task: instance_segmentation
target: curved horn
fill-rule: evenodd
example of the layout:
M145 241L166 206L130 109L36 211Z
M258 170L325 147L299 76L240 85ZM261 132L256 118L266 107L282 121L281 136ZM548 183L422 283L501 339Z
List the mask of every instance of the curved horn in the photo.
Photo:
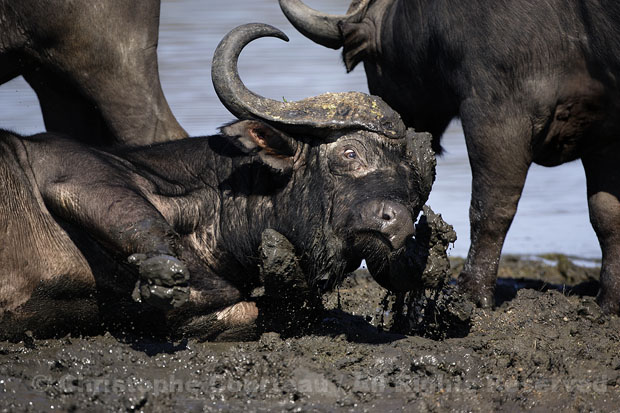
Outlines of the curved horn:
M351 19L357 22L366 10L370 0L358 0L353 2L352 7L346 15L331 15L320 12L307 6L299 0L279 0L280 7L287 18L298 31L313 41L326 47L334 49L338 49L343 46L343 40L338 26L338 22Z
M237 64L238 58L243 48L253 40L263 37L276 37L286 41L290 40L285 34L276 28L270 25L255 23L240 26L232 30L221 40L214 53L212 65L212 81L216 92L221 102L232 114L241 119L256 118L266 119L274 106L278 113L284 109L284 103L265 98L252 92L246 88L239 77Z
M258 23L254 23L237 27L225 36L216 49L212 65L212 80L217 94L223 104L232 114L241 119L259 119L275 125L284 130L292 129L317 135L321 135L330 130L353 129L362 129L382 134L390 138L404 138L406 129L399 115L388 106L384 101L377 97L358 92L336 93L329 93L295 102L282 102L262 97L248 90L240 79L237 68L237 60L242 49L254 39L270 36L288 40L284 33L272 26Z

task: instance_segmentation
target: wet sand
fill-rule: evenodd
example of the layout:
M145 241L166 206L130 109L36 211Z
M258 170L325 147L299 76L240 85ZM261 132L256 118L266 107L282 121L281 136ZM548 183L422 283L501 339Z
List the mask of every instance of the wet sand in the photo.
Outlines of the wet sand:
M421 320L412 316L408 326L389 332L391 313L385 303L385 291L362 271L345 280L338 290L324 296L325 312L307 334L288 338L284 332L266 332L256 341L239 343L173 342L107 334L98 336L37 340L27 337L19 343L0 342L0 410L5 411L222 411L505 411L532 409L539 411L612 411L620 406L620 318L601 314L595 300L597 269L574 266L565 256L547 256L545 260L506 256L502 260L496 310L475 309L458 329L446 324L441 340L436 330L414 327ZM462 260L452 260L453 274L457 273Z

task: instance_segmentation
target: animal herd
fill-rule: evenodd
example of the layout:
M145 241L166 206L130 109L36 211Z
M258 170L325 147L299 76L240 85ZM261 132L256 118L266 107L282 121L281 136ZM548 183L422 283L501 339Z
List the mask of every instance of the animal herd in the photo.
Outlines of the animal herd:
M160 2L91 1L0 0L0 84L21 74L37 93L47 132L32 136L0 131L0 338L15 338L30 330L38 337L93 331L115 323L143 324L169 334L209 339L234 338L226 331L253 331L260 312L251 292L262 284L258 252L267 233L278 233L292 245L310 291L323 279L335 283L365 260L377 282L391 291L408 290L421 270L412 266L405 274L386 271L393 253L415 247L414 225L434 182L435 154L441 154L441 136L453 117L462 121L473 178L470 212L471 246L456 290L481 306L491 308L500 255L531 163L553 166L581 158L586 175L590 219L601 245L602 261L598 302L606 313L620 312L620 5L615 1L458 0L353 0L346 15L328 15L297 0L279 0L281 9L296 29L315 43L341 51L347 72L363 62L371 96L356 92L324 94L294 102L269 100L249 90L238 77L237 60L245 45L263 36L288 40L281 30L259 22L234 28L223 38L213 56L212 79L218 98L236 119L222 126L216 135L190 138L173 116L161 89L156 55Z

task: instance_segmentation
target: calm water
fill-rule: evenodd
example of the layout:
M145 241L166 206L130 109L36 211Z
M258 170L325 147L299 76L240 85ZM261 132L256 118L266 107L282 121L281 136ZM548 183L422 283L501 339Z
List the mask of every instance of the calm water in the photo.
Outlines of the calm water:
M210 63L212 54L219 40L234 26L251 22L269 23L283 30L291 39L288 44L277 39L260 39L245 49L240 60L240 75L251 90L274 99L296 100L330 91L367 91L363 68L359 66L352 74L346 75L338 52L315 45L297 33L282 15L276 0L163 0L159 52L161 77L165 93L176 116L191 135L213 134L218 126L233 118L219 103L210 81ZM503 252L526 254L548 252L560 252L587 258L598 258L600 254L597 241L588 221L584 172L579 161L554 168L532 167L518 211ZM471 177L460 124L454 123L442 140L447 153L439 160L437 180L429 204L455 227L460 236L451 254L465 256L469 245L468 209L471 184ZM0 86L0 127L12 129L25 134L42 131L43 126L36 97L21 78ZM328 12L343 13L348 7L349 0L306 0L309 5Z

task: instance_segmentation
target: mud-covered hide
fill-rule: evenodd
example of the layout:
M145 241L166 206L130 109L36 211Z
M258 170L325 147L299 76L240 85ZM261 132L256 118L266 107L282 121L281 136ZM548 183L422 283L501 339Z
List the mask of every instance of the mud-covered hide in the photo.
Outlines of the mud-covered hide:
M150 310L160 331L215 340L249 333L268 312L261 312L252 291L262 287L280 312L301 301L315 308L311 290L324 280L333 285L359 266L363 259L385 262L392 252L402 249L414 233L414 223L429 194L434 179L435 161L428 134L406 130L398 114L379 98L355 92L328 94L296 102L275 102L252 93L240 82L235 63L241 48L258 37L284 35L276 28L262 24L250 24L232 30L219 45L214 58L214 84L223 103L239 118L221 127L219 134L144 146L101 149L50 132L27 137L0 130L0 149L10 158L3 170L5 197L0 204L12 222L0 235L11 275L0 280L0 333L4 320L11 320L11 326L32 325L32 331L67 331L67 320L106 317L119 325L145 326L136 316ZM66 258L84 264L70 272L58 263L57 245L68 252ZM71 307L79 279L88 283L82 290L88 305ZM42 215L55 232L44 229L37 218ZM407 280L394 280L396 289L407 288ZM28 264L35 255L44 267ZM46 313L48 306L60 309L56 314ZM39 241L41 248L21 248L21 244L34 246ZM16 243L14 226L22 229ZM45 300L33 293L42 289ZM269 233L273 229L288 241ZM301 287L303 277L310 290Z

